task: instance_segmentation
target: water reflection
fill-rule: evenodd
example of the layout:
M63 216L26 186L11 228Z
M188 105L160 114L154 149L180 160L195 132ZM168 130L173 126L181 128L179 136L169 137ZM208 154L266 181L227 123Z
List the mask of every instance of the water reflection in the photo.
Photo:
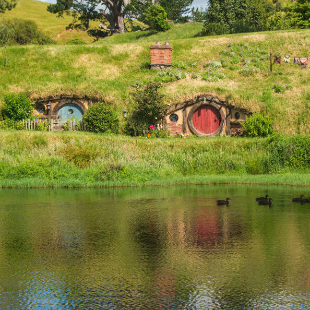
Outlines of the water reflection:
M305 189L279 187L211 186L132 189L37 190L1 190L0 229L0 309L280 309L305 309L310 307L310 268L308 263L310 256L310 211L307 205L293 204L290 199L303 193ZM273 208L257 205L255 198L266 193L273 197ZM222 197L231 197L230 206L216 206L216 200Z

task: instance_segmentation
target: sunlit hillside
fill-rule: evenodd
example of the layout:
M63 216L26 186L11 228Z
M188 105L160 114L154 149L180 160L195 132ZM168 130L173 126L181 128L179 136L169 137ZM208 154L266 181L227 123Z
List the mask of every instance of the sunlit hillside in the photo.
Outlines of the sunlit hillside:
M57 15L49 13L47 10L48 3L32 0L19 0L17 6L12 11L8 11L4 14L0 15L5 18L13 18L26 19L35 21L40 29L41 30L52 38L54 38L57 42L61 44L73 39L79 38L88 43L90 43L94 40L84 31L66 30L66 26L72 21L72 17L66 15L62 18L57 17ZM96 27L98 23L92 23L92 27Z
M310 134L310 93L309 89L310 73L309 68L302 70L300 65L293 64L294 57L308 57L310 42L310 30L298 30L235 34L210 37L200 37L202 23L175 24L171 29L163 33L154 33L150 31L142 31L110 36L98 42L86 45L10 46L7 51L8 57L8 66L4 67L4 48L0 47L0 102L6 93L25 92L32 98L45 98L64 94L71 95L97 97L114 103L117 109L131 108L133 91L151 81L162 82L162 91L165 95L165 103L170 104L180 103L204 94L213 94L238 107L247 109L252 112L267 111L274 120L277 131L290 134L301 133ZM84 33L66 32L65 27L72 20L68 17L61 19L46 11L47 4L32 0L21 0L16 9L4 14L8 18L26 18L35 20L42 30L64 43L68 40L82 35L84 41L93 41ZM150 46L158 41L162 43L169 41L172 47L172 69L159 71L149 69L150 61ZM276 53L282 56L282 64L274 64L270 74L270 52ZM283 56L290 56L290 61L285 64Z

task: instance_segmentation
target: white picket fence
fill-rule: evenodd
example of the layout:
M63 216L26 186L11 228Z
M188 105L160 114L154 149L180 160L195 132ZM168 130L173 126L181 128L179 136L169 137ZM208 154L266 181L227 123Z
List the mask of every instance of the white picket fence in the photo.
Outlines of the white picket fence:
M35 121L29 120L23 121L24 128L27 130L38 130L41 125L43 127L45 123L47 127L47 131L63 131L61 130L70 131L87 131L86 126L82 121L74 120L69 120L66 122L61 124L53 119L47 120L37 119L39 120L33 120Z

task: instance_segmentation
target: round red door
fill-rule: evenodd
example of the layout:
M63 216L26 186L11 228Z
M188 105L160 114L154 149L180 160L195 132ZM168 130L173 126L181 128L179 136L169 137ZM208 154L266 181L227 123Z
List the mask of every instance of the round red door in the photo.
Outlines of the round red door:
M220 123L220 114L218 110L212 106L208 105L204 105L202 106L201 106L194 112L193 117L193 124L196 130L203 134L211 134L215 132L219 127Z

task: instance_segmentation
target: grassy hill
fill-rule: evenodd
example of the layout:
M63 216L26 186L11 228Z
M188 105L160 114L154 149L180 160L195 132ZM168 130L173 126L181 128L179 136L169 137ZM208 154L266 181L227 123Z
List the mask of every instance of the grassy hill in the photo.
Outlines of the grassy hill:
M8 11L4 14L2 16L9 19L14 18L25 19L32 20L37 23L38 27L45 33L49 36L57 41L57 43L61 44L65 43L70 40L78 38L90 44L94 40L84 31L70 30L66 30L66 26L72 21L72 17L66 15L62 18L59 18L54 14L49 13L47 10L48 3L32 0L19 0L16 7L12 10ZM99 24L94 22L90 25L95 28Z
M190 23L174 26L170 31L158 34L147 31L115 35L95 43L82 46L54 45L50 46L11 46L8 50L8 67L4 67L4 50L0 47L0 101L7 92L25 92L32 98L45 97L64 94L96 96L115 103L116 107L119 111L131 105L132 101L130 94L134 91L136 85L142 85L150 81L162 79L157 71L148 69L150 58L150 46L158 41L162 43L169 41L173 48L174 69L170 76L181 72L188 77L163 84L163 92L166 96L166 104L179 103L201 94L213 93L237 106L248 109L253 112L266 111L274 118L276 127L279 132L290 134L310 134L310 91L308 86L310 79L310 71L292 63L294 57L308 57L310 42L310 30L279 31L228 35L209 37L198 37L202 24ZM26 1L29 12L27 18L34 18L44 31L54 36L63 31L68 21L60 19L46 11L46 4L30 0L21 0L19 7ZM208 73L207 62L221 59L223 66L214 70L219 74L225 75L224 79L207 81L203 79ZM291 63L273 66L273 74L269 72L269 51L291 56ZM7 17L23 17L18 8L6 14Z

